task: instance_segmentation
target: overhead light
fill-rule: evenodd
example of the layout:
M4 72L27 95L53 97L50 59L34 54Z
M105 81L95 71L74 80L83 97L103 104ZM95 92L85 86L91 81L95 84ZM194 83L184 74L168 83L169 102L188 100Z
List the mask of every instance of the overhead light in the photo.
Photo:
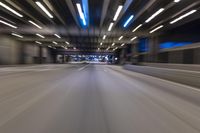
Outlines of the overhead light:
M70 43L66 41L64 42L69 45Z
M82 18L83 24L84 25L86 25L86 22L85 17L80 4L78 3L76 4L81 20Z
M76 50L76 47L72 48L75 50Z
M48 45L49 48L52 48L52 46Z
M103 45L102 41L100 44L101 45Z
M181 1L182 0L174 0L175 3L177 3Z
M104 35L103 38L104 41L106 39L106 35Z
M162 8L160 9L156 12L144 22L148 23L149 22L161 13L166 9Z
M141 23L140 25L138 25L135 29L134 28L132 32L134 32L138 30L142 25Z
M150 33L152 33L164 27L165 26L161 25L156 28L150 31Z
M126 44L124 43L122 44L120 45L123 46Z
M22 38L24 37L20 35L15 33L11 33L11 35L21 38Z
M67 50L69 48L65 47L63 48Z
M112 21L109 26L108 31L111 31L114 24Z
M37 28L42 29L42 27L30 20L28 22L32 24L37 27Z
M134 37L130 39L132 41L138 38L136 37Z
M100 48L97 49L100 50Z
M198 10L193 10L181 16L174 20L169 23L172 24L173 24L177 22L190 15L196 12Z
M121 36L117 39L120 40L124 37L122 36Z
M51 43L54 43L56 46L58 43L54 41Z
M57 38L61 38L58 34L54 34Z
M23 17L23 15L22 15L13 9L1 2L0 1L0 6L4 7L5 8L16 15L20 17Z
M42 3L38 1L34 2L48 15L46 16L49 16L50 18L54 18L53 17L49 11L41 4Z
M122 5L119 5L117 10L113 19L113 21L116 21L123 7Z
M16 29L17 27L13 25L2 20L0 20L0 24L1 23L8 26Z
M123 27L127 27L127 26L134 17L134 15L131 15L128 19L124 24Z
M109 47L105 50L109 50L111 48Z
M36 35L42 38L46 38L42 35L37 33Z
M116 45L114 44L116 43L112 43L112 46Z
M35 43L39 44L43 44L41 42L37 41L35 41Z

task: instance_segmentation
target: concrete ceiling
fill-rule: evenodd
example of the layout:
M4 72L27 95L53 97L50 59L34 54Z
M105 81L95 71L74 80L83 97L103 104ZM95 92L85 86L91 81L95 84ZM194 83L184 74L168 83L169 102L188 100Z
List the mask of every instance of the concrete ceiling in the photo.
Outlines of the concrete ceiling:
M194 20L199 19L200 15L199 10L200 4L200 0L182 0L176 4L173 0L36 0L42 3L48 11L52 14L53 18L49 18L37 5L35 0L2 0L0 1L24 16L22 17L17 16L0 5L0 20L2 20L18 27L16 30L0 23L0 34L4 34L11 35L12 32L22 35L23 38L15 38L26 43L35 43L35 41L39 41L44 45L65 46L71 48L75 47L81 50L94 50L100 48L100 50L105 51L108 47L112 47L108 50L112 50L118 47L120 48L122 43L134 43L130 39L136 36L138 37L153 36ZM170 25L169 22L186 13L194 9L198 11L194 14L177 23ZM80 3L87 18L86 17L87 26L84 27L78 13L76 3ZM108 28L113 19L119 5L123 5L122 11L120 13L118 19L114 23L112 30L108 32ZM150 16L161 8L164 8L165 10L148 23L144 23ZM134 17L130 24L125 29L123 26L125 22L129 17L130 15L134 15ZM164 25L164 27L151 35L149 31L161 25ZM31 20L43 28L39 29L27 21ZM143 25L136 31L134 32L131 31L141 24ZM36 33L42 34L45 38L36 37ZM58 34L61 38L57 38L54 34ZM120 36L124 36L121 40L117 40ZM103 39L104 35L108 35L104 41ZM58 45L53 44L52 41L56 41ZM71 44L65 44L66 41ZM102 41L103 45L99 45ZM115 43L114 47L111 43Z

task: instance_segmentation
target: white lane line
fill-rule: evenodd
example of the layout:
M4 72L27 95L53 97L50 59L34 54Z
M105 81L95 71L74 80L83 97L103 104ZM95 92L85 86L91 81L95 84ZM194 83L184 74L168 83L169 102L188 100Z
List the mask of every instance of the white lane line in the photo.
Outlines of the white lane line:
M85 65L85 66L78 69L78 71L82 71L84 69L91 64L87 64L89 65Z

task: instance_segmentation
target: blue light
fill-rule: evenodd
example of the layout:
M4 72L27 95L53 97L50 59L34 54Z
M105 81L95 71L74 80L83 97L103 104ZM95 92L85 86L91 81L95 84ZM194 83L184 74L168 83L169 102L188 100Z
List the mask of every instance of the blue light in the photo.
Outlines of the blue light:
M124 24L123 27L127 27L127 26L134 17L134 15L131 15L128 19Z
M160 49L164 49L171 48L179 47L187 45L192 44L192 42L164 42L166 43L161 43L160 45Z

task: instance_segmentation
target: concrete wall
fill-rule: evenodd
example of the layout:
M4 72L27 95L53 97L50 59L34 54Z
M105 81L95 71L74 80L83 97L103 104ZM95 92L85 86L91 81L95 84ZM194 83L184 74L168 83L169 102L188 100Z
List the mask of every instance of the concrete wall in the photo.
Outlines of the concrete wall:
M0 34L0 64L6 65L19 64L29 64L48 63L53 63L53 58L50 49L46 47L42 47L38 45L29 43L24 43L20 41L15 40L15 38L7 36L1 36Z
M20 50L21 46L20 42L17 41L12 39L12 38L7 37L3 36L0 36L0 64L18 64L20 61Z
M196 48L198 49L194 49L194 57L193 55L194 64L200 64L200 48Z

